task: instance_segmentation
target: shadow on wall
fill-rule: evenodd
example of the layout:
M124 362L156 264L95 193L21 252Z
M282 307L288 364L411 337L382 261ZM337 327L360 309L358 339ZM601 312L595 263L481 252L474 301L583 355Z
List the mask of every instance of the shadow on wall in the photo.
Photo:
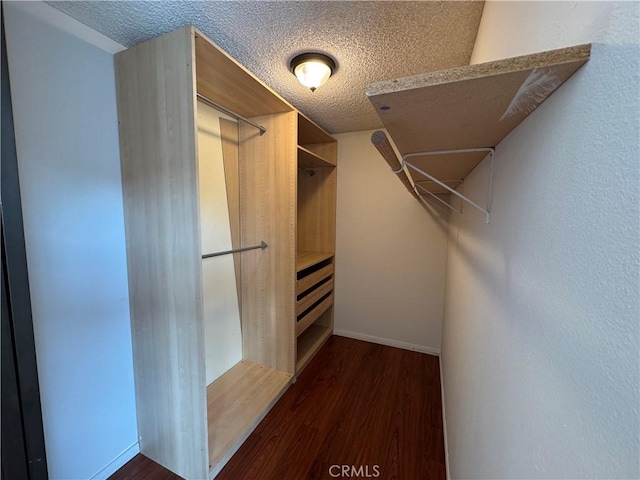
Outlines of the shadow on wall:
M427 205L421 201L419 201L420 205L435 222L436 224L446 235L449 229L449 214L442 209L447 207L443 207L435 206L431 204Z

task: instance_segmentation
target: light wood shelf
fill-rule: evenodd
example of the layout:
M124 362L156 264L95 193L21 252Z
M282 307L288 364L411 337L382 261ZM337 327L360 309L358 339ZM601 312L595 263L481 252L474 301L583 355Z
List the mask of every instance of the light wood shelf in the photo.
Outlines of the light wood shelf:
M299 375L313 357L329 338L333 332L331 328L315 324L313 324L298 338L297 349L297 353L296 374Z
M302 146L298 146L298 167L309 168L335 167L335 165L328 160Z
M296 259L296 272L299 272L316 264L333 257L335 255L330 252L312 252L298 251Z
M216 475L223 464L230 458L276 402L292 381L292 375L270 368L249 362L241 361L207 387L207 405L209 460L209 467Z
M410 153L488 147L494 147L590 59L590 45L587 44L491 62L460 67L371 84L366 88L366 93L402 156ZM441 180L456 181L464 179L484 157L487 152L477 153L442 155L411 159L412 164ZM421 182L428 179L411 170L414 182ZM431 191L441 193L440 187L435 186Z

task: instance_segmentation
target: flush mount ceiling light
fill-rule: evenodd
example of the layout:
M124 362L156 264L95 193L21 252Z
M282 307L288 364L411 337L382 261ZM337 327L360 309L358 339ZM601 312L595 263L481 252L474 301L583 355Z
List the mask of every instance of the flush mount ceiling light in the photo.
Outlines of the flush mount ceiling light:
M290 71L295 74L301 84L309 88L312 92L324 84L334 72L336 68L335 61L327 55L320 53L303 53L293 58L290 63Z

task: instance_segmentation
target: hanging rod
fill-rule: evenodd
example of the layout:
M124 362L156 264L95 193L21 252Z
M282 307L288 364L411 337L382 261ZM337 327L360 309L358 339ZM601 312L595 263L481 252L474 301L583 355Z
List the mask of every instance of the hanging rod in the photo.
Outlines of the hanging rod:
M210 254L202 255L202 259L220 256L237 253L250 250L259 249L264 249L268 247L268 246L263 240L260 245L258 245L247 247L218 252Z
M389 166L406 188L416 199L420 201L420 196L411 182L408 176L402 171L402 167L394 150L384 131L378 130L371 135L371 141L381 155L387 162Z
M315 171L309 168L301 167L297 167L301 170L302 170L310 176L310 177L315 175Z
M203 95L197 92L196 96L199 99L213 107L222 111L237 119L242 121L260 130L260 136L267 132L266 128L250 120L245 117L240 115L217 103Z

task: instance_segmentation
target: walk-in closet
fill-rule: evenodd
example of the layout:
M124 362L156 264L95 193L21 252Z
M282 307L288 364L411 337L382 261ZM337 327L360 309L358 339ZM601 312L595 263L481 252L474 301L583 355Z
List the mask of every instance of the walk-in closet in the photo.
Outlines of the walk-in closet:
M489 478L639 478L640 326L640 6L637 2L488 0L435 1L114 1L2 0L2 105L3 367L2 396L2 480L322 480L354 478L455 480Z

